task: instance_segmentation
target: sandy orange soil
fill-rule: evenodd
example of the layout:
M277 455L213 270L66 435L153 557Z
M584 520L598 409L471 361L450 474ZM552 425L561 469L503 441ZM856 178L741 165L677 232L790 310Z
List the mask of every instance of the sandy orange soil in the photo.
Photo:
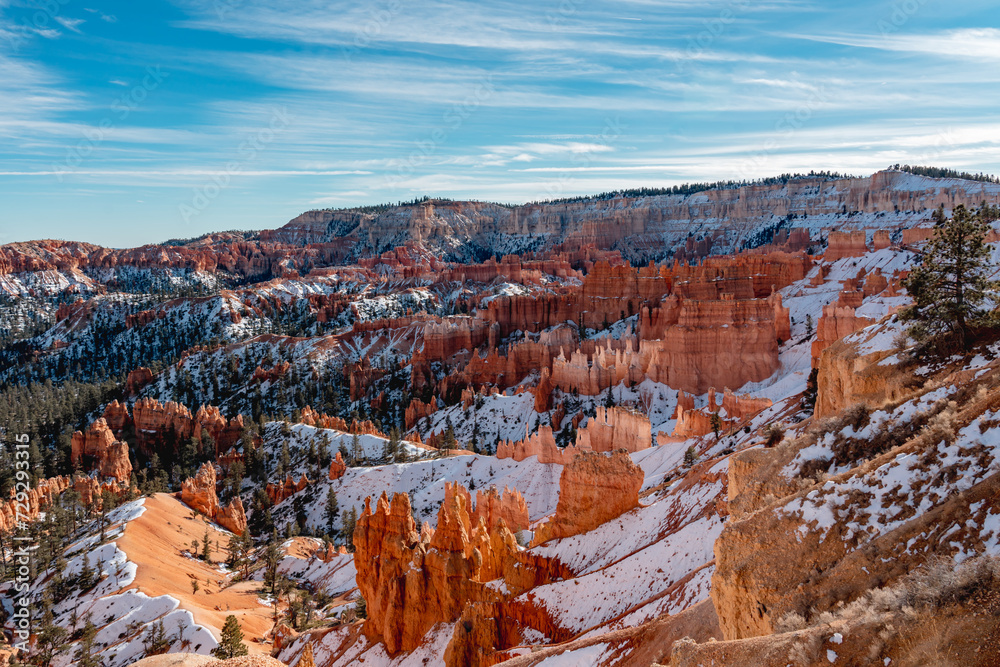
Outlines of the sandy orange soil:
M136 579L130 587L151 596L169 595L180 601L180 607L191 612L196 623L206 626L218 640L226 616L232 614L238 619L251 653L268 653L271 645L262 643L262 638L273 626L273 610L257 601L261 582L244 582L225 587L226 575L214 566L187 556L182 552L191 550L192 541L203 539L207 525L212 546L211 557L214 563L224 563L229 534L216 529L172 495L160 493L145 499L146 510L140 518L129 523L117 545L137 567ZM192 593L192 580L199 583L198 593Z

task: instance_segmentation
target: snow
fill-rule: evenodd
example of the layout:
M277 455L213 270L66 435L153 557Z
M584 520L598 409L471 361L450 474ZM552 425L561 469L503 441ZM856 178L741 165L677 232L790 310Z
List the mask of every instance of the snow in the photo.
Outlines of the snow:
M356 570L352 553L334 556L327 563L317 558L302 559L286 555L280 562L278 568L280 573L296 580L308 582L316 590L322 590L332 596L344 594L356 588ZM258 576L262 577L263 573L259 571Z
M585 665L596 665L603 656L609 647L607 644L599 643L584 648L566 651L557 655L548 657L537 663L537 667L581 667Z
M830 663L835 663L837 659L837 653L832 650L828 649L826 653L827 658Z
M436 524L436 513L444 499L444 483L456 481L474 490L495 485L501 492L504 487L519 490L524 498L533 521L554 512L558 498L559 477L562 467L557 465L540 464L534 456L520 462L480 455L460 455L413 462L366 467L349 467L342 478L330 482L324 469L316 483L280 504L273 510L276 522L292 520L293 512L292 505L298 494L306 497L307 526L322 532L326 530L325 505L329 488L334 488L341 512L354 506L360 515L366 497L372 497L374 502L384 491L389 497L398 492L408 492L414 513L418 520ZM360 436L369 439L366 451L381 453L382 440L373 436ZM290 471L296 479L308 467L301 463ZM292 429L307 434L312 427L297 426ZM340 528L339 518L334 527Z
M93 588L81 592L77 587L62 599L54 601L52 608L55 624L72 629L72 615L76 613L78 630L89 615L97 628L94 647L104 667L125 667L145 655L143 642L153 623L162 621L173 652L180 651L206 654L218 644L209 630L195 623L190 612L178 609L179 601L170 596L150 597L137 590L123 590L134 582L137 566L111 541L100 543L100 530L95 520L83 527L78 539L71 542L65 551L66 565L63 577L69 579L80 573L86 557L101 580ZM144 499L126 502L108 513L109 527L106 531L107 539L112 540L121 533L127 523L140 517L145 511ZM72 656L76 649L72 643L53 659L53 667L68 667L74 663ZM43 572L30 586L31 595L37 602L52 579ZM3 595L3 604L10 610L10 598ZM10 587L9 581L0 590Z
M425 667L429 665L442 665L445 651L454 631L453 624L442 623L435 626L426 634L420 647L409 653L402 653L391 659L386 653L382 643L370 644L365 636L352 630L351 626L342 626L324 634L316 642L309 634L305 634L280 652L277 657L281 661L288 663L303 650L305 641L313 641L314 655L317 663L329 667L346 667L363 664L367 667ZM349 633L358 634L357 640L344 651L340 650Z
M716 516L702 516L723 490L721 482L696 485L683 492L669 492L649 506L636 509L585 534L559 540L534 548L534 552L559 559L577 574L575 578L537 587L517 598L541 606L559 626L578 632L593 628L630 612L628 624L638 624L663 613L676 613L707 596L710 574L701 569L713 559L713 543L724 525ZM678 590L670 590L698 569L703 572Z
M887 533L936 507L942 494L955 495L969 489L1000 468L1000 429L994 426L980 433L980 423L996 417L989 411L958 432L955 441L950 444L943 440L920 456L904 451L876 468L844 479L827 481L823 486L789 502L779 512L800 518L802 531L815 530L823 540L834 525L844 525L848 530L845 540L857 535L868 540ZM866 505L848 501L852 494L860 492L871 499ZM954 480L946 481L948 470L961 470ZM988 455L973 455L972 450L983 447Z

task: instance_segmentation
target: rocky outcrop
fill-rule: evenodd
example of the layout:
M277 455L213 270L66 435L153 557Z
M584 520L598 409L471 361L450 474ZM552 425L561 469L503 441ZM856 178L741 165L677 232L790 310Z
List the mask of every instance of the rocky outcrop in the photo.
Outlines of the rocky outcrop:
M861 257L867 252L866 235L864 231L856 231L846 232L838 231L830 232L828 239L828 247L823 257L824 261L833 262L846 257Z
M276 505L300 491L311 485L312 481L308 479L304 473L296 482L289 472L283 483L268 483L265 488L267 494L271 501L272 505Z
M133 469L129 457L129 450L128 446L125 442L115 441L109 446L100 460L99 467L99 471L102 476L113 478L118 481L126 482L130 480Z
M531 546L542 544L550 540L568 537L587 532L637 506L639 494L644 478L643 470L635 465L625 450L619 450L609 455L585 452L577 455L572 462L564 467L560 479L560 493L555 515L536 529Z
M75 475L72 481L72 488L79 494L81 504L96 511L100 510L103 503L102 495L107 492L120 496L129 490L127 485L120 482L112 482L99 480L93 477L81 475Z
M470 514L468 490L446 482L445 498L438 515L437 529L432 529L426 524L418 533L407 494L395 494L391 500L383 493L374 507L368 497L354 535L358 586L369 607L363 631L370 641L383 641L390 656L419 647L427 631L438 623L457 621L468 604L499 602L505 598L505 592L485 584L502 576L510 595L568 573L553 561L528 554L520 549L501 513L478 507Z
M241 499L237 495L225 506L220 505L216 490L216 473L215 466L207 461L199 469L195 477L184 480L179 495L182 502L235 534L242 534L247 528L247 519Z
M71 437L71 459L74 466L82 466L86 460L92 461L101 475L105 477L111 477L118 481L128 482L132 472L128 444L117 441L105 418L99 418L89 426L86 432L75 431Z
M419 420L423 419L434 413L437 409L436 401L433 399L426 403L418 398L414 398L406 408L404 414L404 422L407 430L414 428Z
M697 394L705 393L713 386L741 387L748 382L760 382L778 370L778 341L787 339L790 328L788 309L782 305L780 294L774 294L766 299L702 301L688 301L671 296L665 299L661 307L652 312L643 312L644 337L652 337L653 330L661 332L656 340L642 340L638 355L647 377L677 389Z
M599 405L595 410L595 417L589 420L585 426L577 431L576 446L582 451L590 451L608 453L622 448L631 454L652 447L651 425L647 416L638 411L616 406L608 408Z
M533 434L528 433L524 439L519 441L510 441L504 440L497 444L496 458L501 459L512 458L516 461L520 461L535 455L540 463L555 463L564 465L571 460L565 452L557 446L551 426L540 426L538 430Z
M528 510L525 500L517 490L510 490L505 486L502 493L495 487L491 487L486 490L477 490L474 508L469 498L465 505L472 508L471 519L472 525L477 525L482 521L490 531L504 525L513 532L527 529L530 523ZM465 490L461 487L457 487L458 493Z
M121 437L123 433L125 426L131 422L131 417L127 405L114 400L107 405L103 413L103 417L108 426L116 437Z
M902 395L908 380L906 374L899 372L895 365L881 366L877 362L891 355L892 350L881 350L866 354L859 354L858 345L841 340L832 344L822 352L817 368L817 396L814 414L818 418L829 416L857 403L866 403L870 405L877 405ZM877 328L870 335L877 335Z
M347 467L345 462L344 462L340 451L337 451L335 457L331 462L328 474L329 481L335 481L341 478L346 472Z
M206 462L199 469L194 477L183 480L180 495L180 500L196 511L206 516L214 519L219 510L219 504L216 489L216 472L213 464Z
M39 481L37 486L23 493L21 498L16 497L14 488L11 490L10 499L6 501L0 501L0 533L4 534L14 532L18 526L17 522L22 520L26 524L38 519L44 508L51 504L58 495L71 486L72 480L67 476L61 476Z
M343 419L335 416L330 416L324 413L316 413L308 404L300 411L300 422L307 425L327 429L336 430L347 433L354 433L364 435L373 435L378 437L387 438L386 434L381 431L371 422L366 420L362 421L354 420L349 424Z
M311 642L307 642L301 656L296 664L296 667L316 667L314 659L313 651Z
M166 447L176 448L178 444L193 437L201 439L206 435L210 437L216 446L213 455L222 454L237 443L243 428L243 419L241 414L227 421L216 406L200 406L194 416L186 406L170 401L162 404L154 398L143 398L136 402L133 409L133 417L138 445L148 454Z
M519 441L500 441L497 446L496 457L500 459L511 458L519 462L533 455L541 463L567 465L573 461L577 454L585 452L597 452L606 453L621 449L632 452L648 449L652 443L651 428L648 417L636 411L620 407L607 408L600 406L595 409L595 417L589 420L586 425L578 429L574 444L564 448L557 446L552 426L540 426L535 433L526 433L526 437Z
M71 437L71 458L73 465L80 465L84 456L94 457L100 459L104 457L107 451L115 440L114 436L105 419L99 418L89 426L86 432L75 431Z
M235 496L228 504L220 508L215 514L214 519L219 525L237 535L242 535L247 529L247 519L242 501L239 496Z
M150 368L144 367L139 368L129 372L125 382L126 390L130 395L136 395L139 391L153 381L153 374Z
M818 367L823 351L835 342L854 332L864 328L874 323L872 319L864 317L859 317L855 314L856 308L851 306L842 306L836 303L823 306L822 315L817 323L816 338L811 345L812 363L814 368Z
M695 409L693 397L682 391L678 392L677 407L675 415L676 423L672 435L679 438L696 437L713 433L712 416L718 413L720 420L719 427L720 433L725 434L773 404L770 399L753 397L744 395L736 396L729 389L725 389L722 402L718 404L716 390L712 387L708 393L708 405L703 409Z

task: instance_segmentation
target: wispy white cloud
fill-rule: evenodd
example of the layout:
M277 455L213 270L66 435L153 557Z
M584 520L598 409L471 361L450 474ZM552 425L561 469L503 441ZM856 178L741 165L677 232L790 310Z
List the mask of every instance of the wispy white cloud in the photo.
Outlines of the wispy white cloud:
M1000 30L993 28L963 28L934 33L874 35L842 34L828 35L799 35L799 37L815 41L889 51L914 53L939 58L943 56L967 59L979 62L1000 60Z
M53 19L65 28L75 33L82 34L82 32L79 28L79 26L86 22L84 19L77 19L60 16L55 16Z

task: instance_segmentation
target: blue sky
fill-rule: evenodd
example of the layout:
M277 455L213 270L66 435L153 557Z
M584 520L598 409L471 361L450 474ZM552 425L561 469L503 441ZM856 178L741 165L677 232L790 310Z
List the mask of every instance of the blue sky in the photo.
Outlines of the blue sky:
M997 2L732 0L725 2L633 0L537 0L533 2L456 2L388 0L357 2L226 0L192 1L0 0L0 242L59 237L122 247L221 230L277 227L304 210L412 199L423 195L519 202L630 187L764 176L819 168L865 175L899 161L1000 173L1000 7Z

